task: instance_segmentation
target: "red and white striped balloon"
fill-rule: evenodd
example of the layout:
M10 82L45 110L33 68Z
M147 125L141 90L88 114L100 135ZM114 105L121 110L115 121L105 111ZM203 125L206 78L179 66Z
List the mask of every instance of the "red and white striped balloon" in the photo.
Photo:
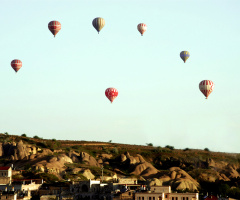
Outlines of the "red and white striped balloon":
M54 36L55 37L57 33L61 30L61 23L57 21L51 21L50 23L49 21L48 27L50 31L51 31Z
M141 33L142 37L144 33L147 29L147 25L143 23L140 23L140 25L139 23L137 27L138 31Z
M18 71L22 66L22 62L20 60L16 59L15 59L13 60L12 60L11 64L12 68L16 71L14 72L18 72Z
M118 95L118 93L117 89L113 88L108 88L105 90L105 94L106 96L111 102L111 104Z
M209 95L210 95L213 90L215 85L214 84L212 81L208 80L204 80L199 83L199 88L202 93L203 93L206 98L207 99Z

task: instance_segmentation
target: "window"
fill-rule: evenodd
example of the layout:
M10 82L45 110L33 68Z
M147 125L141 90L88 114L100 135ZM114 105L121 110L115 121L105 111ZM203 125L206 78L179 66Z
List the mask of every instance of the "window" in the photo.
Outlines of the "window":
M188 200L188 197L186 197L186 200Z
M185 197L183 197L182 200L185 200Z
M144 200L144 197L142 197L142 200Z
M165 198L167 198L167 194L166 193Z
M141 197L138 197L138 200L141 200Z
M178 200L178 197L177 197L174 199Z
M149 197L149 200L151 200L151 197Z
M172 197L172 200L174 200L174 197Z
M155 200L155 197L153 197L153 200Z

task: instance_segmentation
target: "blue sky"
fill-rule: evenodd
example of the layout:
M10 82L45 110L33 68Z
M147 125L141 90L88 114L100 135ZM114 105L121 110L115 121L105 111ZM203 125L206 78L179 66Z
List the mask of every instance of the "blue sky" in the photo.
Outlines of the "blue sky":
M29 136L37 135L44 138L48 138L96 141L111 141L117 143L140 144L152 143L156 146L172 145L176 148L195 148L202 149L206 147L213 151L234 152L240 153L239 144L240 139L239 74L239 60L240 28L238 24L240 4L240 0L193 0L100 0L68 0L2 0L0 9L1 21L1 33L0 86L1 100L0 131L18 135L25 133ZM206 79L211 80L215 83L215 88L207 101L198 87L199 82ZM59 20L62 25L62 29L54 39L47 26L51 20ZM92 25L92 20L96 17L103 17L107 23L98 36ZM118 89L119 95L111 105L104 93L107 87L114 87ZM9 63L14 59L19 59L23 62L23 66L16 75ZM148 29L142 38L137 30L137 23L147 23ZM184 65L179 55L182 50L190 51L190 57Z

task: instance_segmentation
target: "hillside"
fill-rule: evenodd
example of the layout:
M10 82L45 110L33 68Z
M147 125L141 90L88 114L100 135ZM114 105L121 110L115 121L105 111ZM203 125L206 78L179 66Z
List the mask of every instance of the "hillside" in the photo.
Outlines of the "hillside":
M15 170L25 170L21 173L15 173L13 178L17 179L26 178L44 178L45 182L64 181L75 181L91 179L99 179L101 176L101 167L104 166L104 181L111 181L120 177L127 177L125 176L137 177L140 182L146 180L147 185L171 185L173 190L180 192L192 191L207 192L211 192L231 196L236 198L240 198L240 154L232 154L228 153L212 152L207 149L203 150L186 149L182 150L175 150L171 145L164 148L160 147L154 147L150 144L146 146L121 144L101 142L54 140L42 139L36 136L33 138L3 134L0 134L0 149L1 165L4 166L13 164Z

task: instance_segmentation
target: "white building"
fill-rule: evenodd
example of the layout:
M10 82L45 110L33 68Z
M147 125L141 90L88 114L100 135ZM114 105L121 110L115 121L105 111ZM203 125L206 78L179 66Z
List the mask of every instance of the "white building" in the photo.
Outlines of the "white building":
M199 200L199 196L198 193L171 193L171 187L169 186L154 186L150 188L150 191L142 192L136 192L135 195L135 200Z
M0 185L4 185L11 184L12 180L12 168L10 167L0 167Z
M111 191L106 183L100 183L100 181L91 180L91 179L87 181L82 181L73 183L70 187L70 192L74 195L74 199L81 199L85 198L92 199L100 199L102 195L103 196L108 197L107 199L109 199L111 195Z

